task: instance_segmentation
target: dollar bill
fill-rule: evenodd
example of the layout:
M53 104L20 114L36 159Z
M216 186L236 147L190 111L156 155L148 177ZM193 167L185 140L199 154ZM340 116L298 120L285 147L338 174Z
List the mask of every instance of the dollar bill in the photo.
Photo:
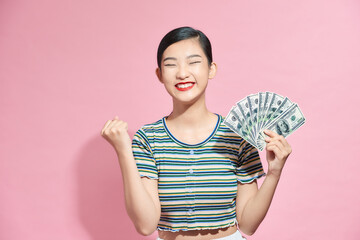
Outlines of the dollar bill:
M266 99L268 95L267 93L260 92L258 93L259 95L259 99L258 116L257 129L259 129L260 131L262 123L264 115L264 111Z
M269 108L271 100L273 97L274 93L268 92L265 93L264 107L261 114L260 124L258 125L260 125L259 129L262 129L264 124L267 122L265 120L267 112Z
M262 137L258 137L258 139L256 141L256 147L261 151L266 147L266 143L264 138Z
M247 98L245 98L237 102L237 107L242 114L249 129L250 129L253 139L256 139L256 133L254 128L253 127L255 123L253 123L251 116L251 115Z
M271 124L274 119L275 119L284 112L292 106L293 104L286 96L285 98L281 104L276 110L270 117L267 121L266 125L264 125L264 128L268 128L266 127Z
M252 130L248 124L247 123L246 119L243 114L237 106L233 107L233 111L234 115L238 118L242 125L244 125L244 129L242 130L246 131L247 134L253 141L255 144L255 139L256 139L254 134L253 134Z
M252 138L251 134L248 128L247 127L246 122L240 119L238 115L235 111L235 107L232 107L231 111L229 113L226 117L224 121L224 124L228 126L231 129L245 140L251 144L255 147L256 147L256 143L255 142Z
M265 124L269 121L270 121L272 114L276 112L276 111L283 101L284 99L284 97L278 94L274 93L273 92L273 96L271 100L270 101L269 106L265 115L264 119L263 124Z
M297 104L290 105L292 106L280 115L269 125L268 124L268 129L275 132L280 135L286 137L293 133L296 130L305 123L305 118L298 105ZM263 131L262 133L263 137L265 137Z
M259 99L259 94L252 94L248 96L247 99L249 107L250 114L252 125L253 123L254 134L257 135L259 131L258 126L258 117Z
M260 93L250 95L237 102L235 106L231 109L224 122L227 126L252 145L262 151L266 146L264 129L269 129L277 133L286 137L296 130L305 123L305 118L297 104L292 102L289 98L270 92L258 92Z

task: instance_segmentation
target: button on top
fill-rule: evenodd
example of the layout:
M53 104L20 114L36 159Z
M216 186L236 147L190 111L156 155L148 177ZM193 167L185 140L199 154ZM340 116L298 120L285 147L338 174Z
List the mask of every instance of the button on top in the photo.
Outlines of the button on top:
M192 148L190 151L191 156L192 155L194 154L194 150Z
M193 212L193 210L191 208L188 212L190 213L188 214L192 214Z
M192 190L191 187L190 189L189 187L188 192L190 192L191 194Z
M194 170L193 172L193 169L190 169L189 172L191 174L193 174Z

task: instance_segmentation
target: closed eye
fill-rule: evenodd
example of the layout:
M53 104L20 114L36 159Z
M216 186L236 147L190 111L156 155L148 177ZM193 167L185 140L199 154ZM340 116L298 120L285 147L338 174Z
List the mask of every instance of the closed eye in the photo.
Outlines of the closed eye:
M202 63L200 62L202 61L192 61L194 62L190 62L190 64Z
M175 66L177 65L173 64L164 64L164 66L170 67Z

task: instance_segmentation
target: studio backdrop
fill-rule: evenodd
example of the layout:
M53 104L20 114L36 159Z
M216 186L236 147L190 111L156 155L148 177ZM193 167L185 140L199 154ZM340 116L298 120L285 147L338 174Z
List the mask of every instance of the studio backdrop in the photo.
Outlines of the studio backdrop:
M0 0L0 240L62 240L66 239L87 240L154 239L157 233L147 237L138 234L126 213L121 173L114 150L99 134L107 120L117 115L129 124L130 136L144 124L151 123L170 113L172 102L164 87L156 78L156 53L159 42L166 33L176 27L189 26L202 30L211 39L214 59L218 67L218 75L209 82L206 99L210 110L225 116L237 101L252 93L271 91L288 97L300 106L306 118L306 124L287 139L294 149L287 162L270 210L256 233L247 239L267 239L288 240L359 239L360 205L359 179L360 155L359 107L360 51L360 2L355 0L253 1L189 1L131 1L97 0L90 1ZM263 166L267 165L264 152L261 152Z

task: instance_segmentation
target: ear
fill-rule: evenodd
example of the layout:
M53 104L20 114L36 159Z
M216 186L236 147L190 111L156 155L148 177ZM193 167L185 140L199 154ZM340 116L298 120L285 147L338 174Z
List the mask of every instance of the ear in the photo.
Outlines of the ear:
M211 79L215 77L217 72L217 67L216 63L212 62L210 66L209 73L209 79Z
M158 80L162 83L163 83L161 73L161 69L160 68L156 68L156 73Z

